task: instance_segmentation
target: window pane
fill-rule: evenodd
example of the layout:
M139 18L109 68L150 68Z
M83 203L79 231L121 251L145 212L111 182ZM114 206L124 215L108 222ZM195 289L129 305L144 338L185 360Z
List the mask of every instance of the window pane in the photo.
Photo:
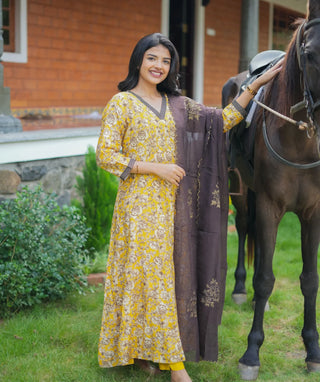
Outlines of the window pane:
M296 17L305 17L299 13L285 9L281 7L275 6L274 10L273 31L273 43L272 48L274 49L285 50L292 36L293 32L292 23Z
M15 1L13 0L2 0L2 17L3 33L4 51L7 52L14 52L15 50L14 42L15 36L15 29L14 31L15 25L14 21L15 5Z
M3 10L3 26L9 26L9 11L7 10Z
M3 30L3 37L4 45L9 45L9 40L10 42L9 37L9 30Z

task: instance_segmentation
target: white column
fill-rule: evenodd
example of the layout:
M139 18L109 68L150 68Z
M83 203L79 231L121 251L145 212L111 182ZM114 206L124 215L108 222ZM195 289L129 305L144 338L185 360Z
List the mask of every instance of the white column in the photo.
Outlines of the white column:
M259 33L259 0L242 0L241 19L241 39L240 50L239 73L247 69L250 61L258 53Z
M162 0L161 9L161 33L166 36L169 37L169 32L170 14L170 0Z
M202 4L202 0L195 0L195 24L194 47L194 57L193 80L193 96L192 98L201 103L203 102L203 98L204 68L204 58L205 36L205 8Z

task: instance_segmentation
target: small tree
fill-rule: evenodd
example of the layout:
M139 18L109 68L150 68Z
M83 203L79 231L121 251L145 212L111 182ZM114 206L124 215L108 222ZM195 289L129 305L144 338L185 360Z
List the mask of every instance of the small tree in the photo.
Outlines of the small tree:
M89 146L88 151L85 157L85 165L83 169L83 176L78 176L76 187L83 203L75 201L71 202L77 206L85 217L87 226L90 230L87 242L87 248L93 257L94 251L102 251L106 249L110 238L110 231L114 205L118 187L118 178L97 166L95 151L93 147Z

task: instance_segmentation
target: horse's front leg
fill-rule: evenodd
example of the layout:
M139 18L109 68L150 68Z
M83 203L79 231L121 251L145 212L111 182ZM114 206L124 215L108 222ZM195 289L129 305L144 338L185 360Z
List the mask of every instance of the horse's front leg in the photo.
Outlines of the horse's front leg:
M302 251L303 267L300 279L301 290L304 297L304 325L302 331L302 336L307 353L306 360L308 370L320 372L320 360L319 337L316 322L316 301L319 282L317 268L317 258L320 236L319 226L320 224L320 218L315 218L305 222L301 217L300 219L301 225L301 237Z
M263 322L265 306L271 294L274 284L275 279L272 267L272 263L275 246L277 229L282 215L279 211L275 211L275 206L267 200L257 196L256 221L257 223L256 228L257 232L256 255L258 258L256 264L256 269L253 282L256 300L252 327L248 339L248 343L247 350L239 361L239 370L242 378L246 380L256 380L260 364L259 357L259 351L264 339Z
M235 278L235 285L232 294L233 301L237 304L241 304L247 301L247 297L246 287L245 284L246 280L245 257L245 243L246 239L248 222L247 205L247 200L246 194L241 196L232 196L232 201L236 209L236 216L235 220L238 237L238 251L237 264L236 269L234 274Z

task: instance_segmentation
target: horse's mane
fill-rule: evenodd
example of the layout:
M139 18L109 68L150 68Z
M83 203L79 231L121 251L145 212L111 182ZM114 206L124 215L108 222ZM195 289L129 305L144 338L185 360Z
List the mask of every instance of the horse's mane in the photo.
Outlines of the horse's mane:
M285 115L289 116L290 112L290 107L296 103L302 100L300 84L300 71L296 53L296 42L298 31L298 27L306 20L302 19L297 19L293 25L297 27L290 42L287 47L286 54L282 69L278 75L272 80L266 88L265 103L274 109Z

